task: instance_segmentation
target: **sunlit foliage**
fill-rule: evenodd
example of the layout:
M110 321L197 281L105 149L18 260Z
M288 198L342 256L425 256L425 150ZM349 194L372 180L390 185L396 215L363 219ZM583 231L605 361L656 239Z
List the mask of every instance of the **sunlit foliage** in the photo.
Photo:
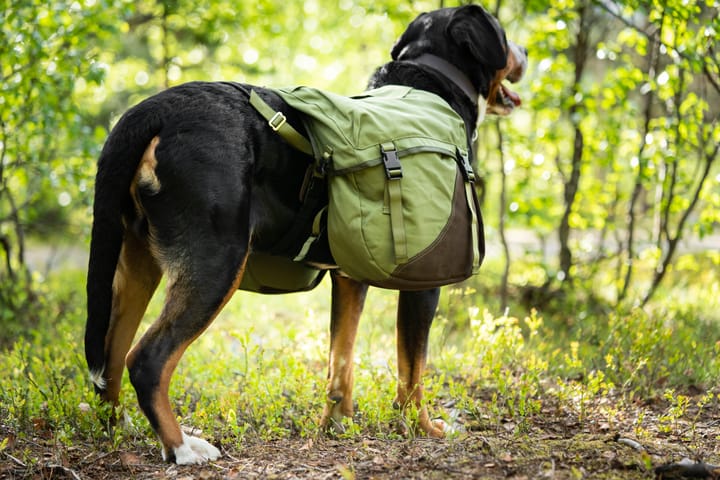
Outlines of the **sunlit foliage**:
M489 239L497 241L499 229L516 229L533 239L508 259L508 282L522 285L513 261L532 262L544 272L530 286L562 290L569 284L615 302L648 300L678 258L684 240L712 235L720 220L720 170L717 165L720 132L719 4L712 0L534 0L526 2L496 0L484 5L498 16L512 39L530 49L530 74L516 87L524 101L523 109L496 125L494 120L487 121L480 134L478 168L483 176ZM87 238L95 158L110 127L127 107L163 88L192 80L232 80L268 85L308 84L348 94L361 91L374 67L388 60L390 45L417 13L455 2L339 0L228 2L92 0L43 3L32 0L8 2L0 11L2 39L0 50L0 292L26 281L25 252L27 237L70 236L76 242ZM0 295L6 304L15 295Z

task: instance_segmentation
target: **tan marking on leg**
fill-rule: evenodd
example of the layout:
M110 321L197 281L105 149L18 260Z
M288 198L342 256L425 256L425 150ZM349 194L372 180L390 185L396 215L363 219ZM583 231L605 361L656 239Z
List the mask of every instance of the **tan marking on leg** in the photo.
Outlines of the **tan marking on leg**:
M122 374L125 364L125 358L149 302L159 282L162 272L150 254L147 244L128 231L124 240L113 284L113 294L111 318L106 340L105 349L107 353L106 368L104 375L106 382L105 399L116 404L118 401Z
M422 403L424 391L423 382L423 377L426 365L426 358L422 349L416 354L416 358L411 358L405 348L404 343L400 337L401 332L397 330L398 378L397 395L395 399L395 406L403 411L412 405L418 410L418 426L422 432L431 437L440 438L445 436L443 428L439 425L435 425L431 420L426 406Z
M356 281L338 276L333 279L333 308L331 324L331 344L327 388L327 399L321 419L321 425L326 428L330 427L332 423L339 425L343 417L352 417L354 409L352 399L354 346L360 317L364 303L366 287Z
M191 338L180 345L171 353L162 369L157 390L153 393L152 403L154 412L158 422L158 429L157 433L163 445L164 452L168 453L180 447L183 443L183 434L173 412L169 397L169 388L172 375L181 357L189 345L203 333L230 299L239 286L245 267L247 256L246 256L230 288L226 293L218 307L208 320L203 328ZM160 317L145 335L150 337L159 335L163 328L172 323L184 310L187 294L179 289L176 284L168 288L168 297ZM127 365L132 365L136 352L136 348L127 355Z
M398 381L397 390L397 395L395 401L397 408L404 409L407 404L410 391L412 387L411 379L412 373L412 364L409 358L406 350L404 344L399 337L399 332L396 332L397 340Z

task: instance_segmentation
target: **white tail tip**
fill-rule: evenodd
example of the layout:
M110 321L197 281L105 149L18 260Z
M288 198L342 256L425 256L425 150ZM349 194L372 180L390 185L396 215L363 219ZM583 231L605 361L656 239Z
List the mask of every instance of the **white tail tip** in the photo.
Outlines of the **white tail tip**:
M99 371L90 371L90 379L97 388L101 390L105 390L106 386L106 381L103 376L104 372L104 367Z

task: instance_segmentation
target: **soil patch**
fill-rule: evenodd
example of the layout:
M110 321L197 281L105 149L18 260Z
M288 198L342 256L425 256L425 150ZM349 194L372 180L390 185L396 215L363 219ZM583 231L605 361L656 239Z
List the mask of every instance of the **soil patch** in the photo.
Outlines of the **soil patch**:
M144 450L99 451L93 444L61 446L48 434L26 439L5 429L0 432L0 446L0 478L67 479L300 479L542 479L639 479L656 478L655 467L685 460L720 464L720 425L718 411L705 410L696 415L689 411L685 417L693 420L673 419L672 425L667 427L662 408L632 408L619 411L613 420L606 415L588 416L581 422L572 414L546 406L541 413L518 424L509 419L489 425L468 421L462 427L464 431L454 438L443 440L421 438L394 440L361 436L350 439L335 439L322 436L310 439L294 438L268 441L248 440L239 445L222 444L223 458L211 464L202 466L179 466L162 463L158 447ZM633 424L629 429L616 426ZM680 476L662 478L690 478Z

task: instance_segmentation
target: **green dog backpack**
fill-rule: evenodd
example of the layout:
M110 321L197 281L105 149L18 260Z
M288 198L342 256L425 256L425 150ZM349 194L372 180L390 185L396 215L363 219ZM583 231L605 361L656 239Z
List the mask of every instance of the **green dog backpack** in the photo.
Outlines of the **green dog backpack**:
M290 293L310 290L319 284L324 275L325 270L312 267L285 257L258 252L251 252L246 262L244 273L239 286L240 290L269 294L274 293Z
M298 133L287 135L277 128L283 123L250 100L270 121L270 125L296 147L312 153L315 158L315 172L326 176L328 193L327 218L327 235L332 256L340 269L350 277L379 287L405 290L426 289L462 281L476 273L484 254L484 235L467 150L467 140L463 120L443 99L432 93L403 86L385 86L354 97L346 97L307 87L273 90L289 105L302 113L312 149L303 146ZM303 261L303 252L315 238L312 234L294 260Z

